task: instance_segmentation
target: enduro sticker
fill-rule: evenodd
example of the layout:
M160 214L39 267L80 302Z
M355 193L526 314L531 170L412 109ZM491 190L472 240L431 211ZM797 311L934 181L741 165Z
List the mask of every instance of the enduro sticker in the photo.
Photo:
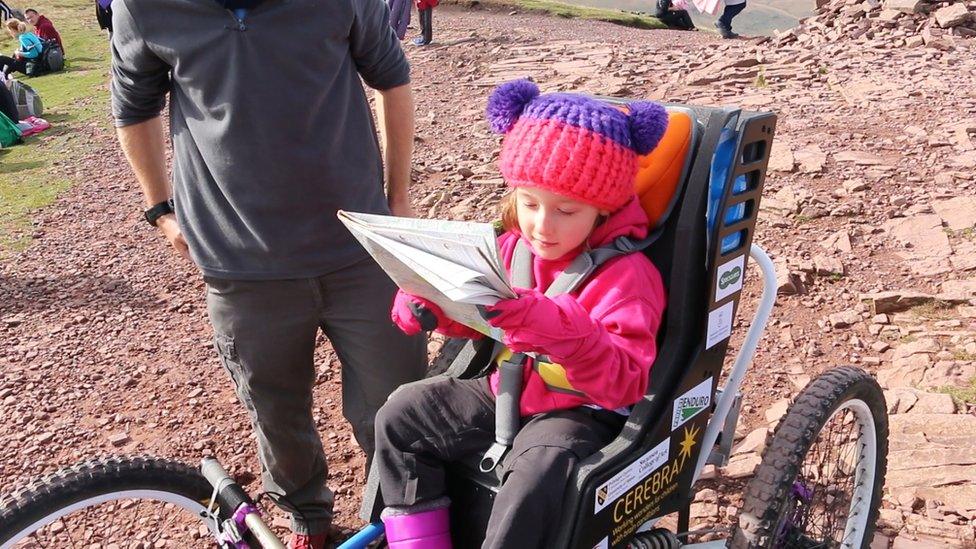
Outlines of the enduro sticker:
M734 293L740 291L743 285L745 256L744 254L733 259L718 267L716 276L715 295L715 301L717 302Z
M671 429L673 431L706 409L711 403L711 390L713 377L710 377L705 380L680 396L673 401L673 411Z
M733 300L720 307L709 312L708 318L706 344L705 348L708 349L720 342L728 338L731 334L733 310L735 301Z
M596 489L594 507L594 514L598 513L654 470L658 468L668 460L670 443L670 437L662 441L624 469L616 474Z

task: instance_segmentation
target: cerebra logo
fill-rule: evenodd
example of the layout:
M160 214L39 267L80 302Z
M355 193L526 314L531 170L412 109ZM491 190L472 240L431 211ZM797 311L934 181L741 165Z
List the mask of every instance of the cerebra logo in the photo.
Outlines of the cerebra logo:
M737 283L742 273L741 267L736 266L731 270L725 273L723 273L719 281L719 287L722 289L726 289L731 285Z
M672 430L676 429L683 424L707 408L711 403L711 392L712 378L710 377L691 389L674 400L673 407Z

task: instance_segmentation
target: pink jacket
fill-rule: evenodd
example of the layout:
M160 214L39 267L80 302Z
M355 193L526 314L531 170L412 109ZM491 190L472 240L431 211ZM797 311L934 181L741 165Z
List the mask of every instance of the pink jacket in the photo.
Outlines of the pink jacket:
M540 296L577 254L573 253L556 260L534 258L533 271L536 292L519 292L535 301L510 312L505 304L516 300L502 301L495 307L504 313L491 321L495 325L503 315L518 316L501 322L518 326L506 330L508 345L516 350L529 349L544 353L565 369L567 379L584 397L549 390L530 364L525 366L521 408L522 416L592 404L612 410L633 404L645 394L652 364L656 356L656 336L666 303L663 282L658 271L645 255L635 253L610 260L599 268L582 286L571 293L550 299ZM588 241L592 248L607 244L617 237L626 235L637 240L646 236L648 220L638 201L634 199L596 228ZM510 231L499 237L499 246L506 269L510 272L513 252L520 233ZM478 332L447 319L437 331L453 337L482 337ZM497 393L498 375L497 371L488 379L493 392Z

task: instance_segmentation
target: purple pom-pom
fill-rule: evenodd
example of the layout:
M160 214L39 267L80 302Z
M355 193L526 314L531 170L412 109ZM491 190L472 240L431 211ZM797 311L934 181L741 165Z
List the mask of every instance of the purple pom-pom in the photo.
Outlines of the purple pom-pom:
M536 84L527 79L522 79L505 83L496 88L489 98L486 111L487 118L492 131L501 134L507 133L513 126L527 104L540 95L540 91Z
M666 109L658 103L646 101L639 101L628 104L629 113L628 118L633 149L640 155L647 154L655 148L663 136L668 126L669 119Z

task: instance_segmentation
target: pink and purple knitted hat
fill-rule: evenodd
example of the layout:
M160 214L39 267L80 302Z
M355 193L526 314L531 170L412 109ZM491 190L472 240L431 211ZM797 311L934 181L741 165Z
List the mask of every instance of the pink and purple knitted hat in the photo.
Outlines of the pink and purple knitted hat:
M537 86L529 80L517 80L500 85L488 99L487 116L492 131L505 135L500 160L500 170L508 184L514 187L526 186L539 187L612 212L625 205L634 194L634 181L638 167L638 156L649 153L659 142L667 128L668 116L666 110L657 103L643 101L628 103L629 114L602 101L571 93L553 93L541 95Z

